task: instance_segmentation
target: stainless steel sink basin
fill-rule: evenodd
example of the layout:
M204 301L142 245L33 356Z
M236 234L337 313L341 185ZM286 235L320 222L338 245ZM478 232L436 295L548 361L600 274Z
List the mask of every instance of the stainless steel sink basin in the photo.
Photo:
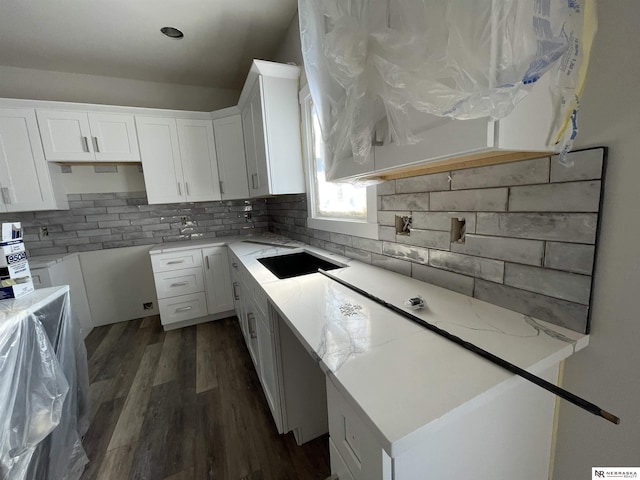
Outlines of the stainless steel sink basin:
M277 278L282 279L295 277L315 273L320 268L324 270L331 270L344 267L345 265L337 264L303 251L294 253L269 257L259 258L258 261L274 274Z

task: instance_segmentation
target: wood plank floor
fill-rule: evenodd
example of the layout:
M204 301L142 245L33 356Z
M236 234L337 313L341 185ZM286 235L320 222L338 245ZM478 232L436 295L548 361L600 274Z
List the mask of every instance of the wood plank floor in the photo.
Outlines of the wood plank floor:
M95 328L86 339L92 402L92 422L83 442L90 461L81 479L118 480L122 479L179 480L205 479L228 480L306 480L325 479L329 474L328 436L323 436L298 448L292 434L278 435L265 398L235 317L168 332L162 330L158 315L141 319Z

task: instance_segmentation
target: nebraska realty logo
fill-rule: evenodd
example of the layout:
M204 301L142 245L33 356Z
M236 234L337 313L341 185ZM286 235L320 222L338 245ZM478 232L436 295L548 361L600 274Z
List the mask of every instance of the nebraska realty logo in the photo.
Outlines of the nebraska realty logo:
M638 479L640 476L640 467L592 467L592 480L607 479L611 479L615 478L620 479Z

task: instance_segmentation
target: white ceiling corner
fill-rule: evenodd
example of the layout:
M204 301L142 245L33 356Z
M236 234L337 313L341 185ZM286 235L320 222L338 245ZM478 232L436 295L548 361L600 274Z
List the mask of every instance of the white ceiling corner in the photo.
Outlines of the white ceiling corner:
M297 7L297 0L45 0L10 1L0 2L0 65L144 80L221 88L240 89L253 58L272 59L285 34ZM186 36L180 40L169 39L158 31L162 26L173 26L182 30Z

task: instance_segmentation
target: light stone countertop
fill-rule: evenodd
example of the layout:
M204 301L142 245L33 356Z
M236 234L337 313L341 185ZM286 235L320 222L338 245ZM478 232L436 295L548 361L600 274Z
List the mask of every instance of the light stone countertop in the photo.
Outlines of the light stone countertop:
M28 257L29 266L31 270L42 268L46 268L51 266L62 261L67 258L78 255L78 252L72 252L74 253L69 253L49 255L42 256Z

